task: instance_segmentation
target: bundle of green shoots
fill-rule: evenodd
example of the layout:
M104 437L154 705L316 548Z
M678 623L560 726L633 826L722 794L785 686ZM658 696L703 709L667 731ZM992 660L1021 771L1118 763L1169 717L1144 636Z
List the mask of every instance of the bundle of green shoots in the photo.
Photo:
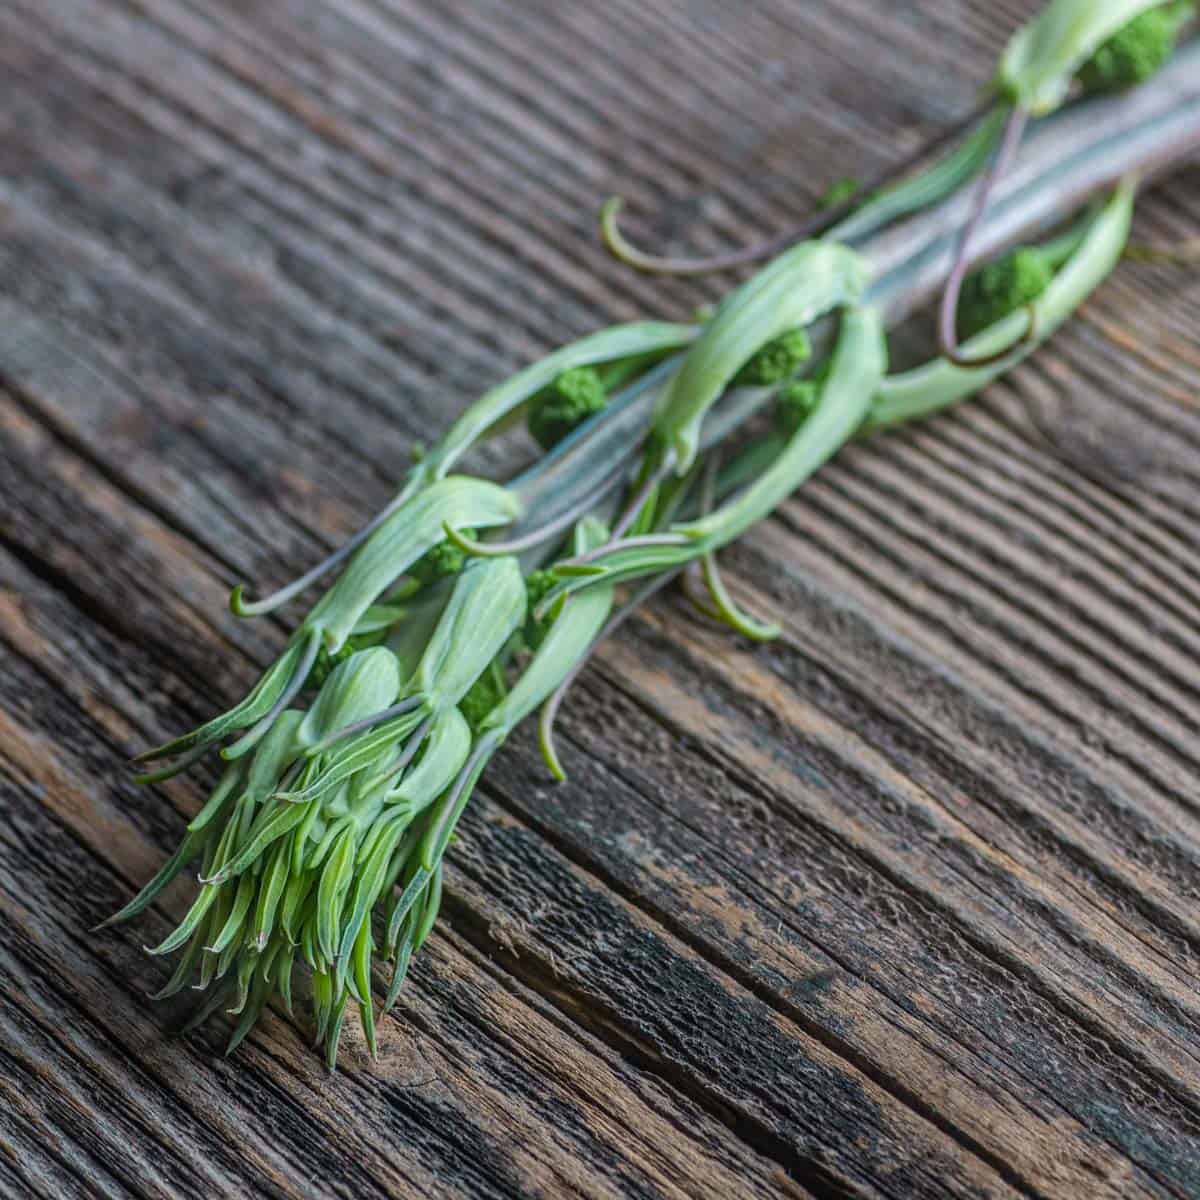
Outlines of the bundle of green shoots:
M218 751L224 772L169 862L113 922L141 913L184 868L198 863L199 893L181 922L151 954L183 953L161 996L192 985L207 993L196 1020L223 1007L235 1015L232 1050L276 994L291 1012L293 967L300 958L310 971L316 1037L333 1066L349 1000L357 1002L369 1047L375 1049L374 964L392 963L385 1013L439 914L446 849L482 772L517 724L540 707L540 741L551 772L563 775L553 742L553 719L566 689L603 637L652 592L678 576L703 591L702 609L752 639L772 638L777 628L739 610L723 583L714 555L775 508L852 437L933 411L971 394L1014 365L1060 325L1120 260L1139 179L1200 147L1200 57L1196 43L1175 47L1192 5L1136 0L1056 0L1009 44L985 108L933 162L823 216L697 324L644 322L609 328L558 350L485 394L412 469L399 495L347 545L291 585L257 601L235 589L232 611L249 618L278 609L338 567L341 572L296 628L282 654L238 705L141 758L174 761L142 779L154 782ZM522 413L544 455L507 485L452 471L466 451ZM889 375L886 329L945 289L941 353L925 366ZM625 242L610 203L602 221L611 248L644 270L713 270L781 249L776 243L702 264L649 258ZM1052 239L994 256L1017 239L1065 225Z

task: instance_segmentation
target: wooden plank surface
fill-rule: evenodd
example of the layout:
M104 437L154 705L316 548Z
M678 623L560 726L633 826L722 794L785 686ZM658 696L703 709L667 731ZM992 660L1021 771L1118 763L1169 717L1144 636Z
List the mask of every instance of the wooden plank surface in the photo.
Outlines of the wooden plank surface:
M755 610L782 613L785 637L759 648L697 625L677 598L659 599L601 654L573 694L562 723L571 782L551 787L526 735L490 771L449 860L446 910L372 1062L354 1040L328 1078L302 1025L271 1012L234 1058L222 1059L220 1029L172 1037L178 1013L150 1002L165 968L142 953L188 900L182 887L136 926L89 934L162 860L200 800L203 778L135 789L125 759L235 699L283 640L279 622L236 623L224 605L233 582L286 580L384 503L410 452L484 387L558 342L630 315L683 316L726 283L646 280L606 258L591 229L600 196L623 190L646 237L688 249L726 248L787 224L839 175L871 175L965 111L1027 0L877 5L866 0L617 0L605 6L549 0L7 0L0 17L0 645L0 957L0 1195L13 1196L1191 1197L1200 1195L1200 817L1196 781L1200 303L1196 275L1127 264L1048 350L961 412L853 447L727 557L731 586ZM1140 235L1178 237L1200 224L1195 174L1158 188L1139 214ZM479 458L497 471L514 463L515 441Z

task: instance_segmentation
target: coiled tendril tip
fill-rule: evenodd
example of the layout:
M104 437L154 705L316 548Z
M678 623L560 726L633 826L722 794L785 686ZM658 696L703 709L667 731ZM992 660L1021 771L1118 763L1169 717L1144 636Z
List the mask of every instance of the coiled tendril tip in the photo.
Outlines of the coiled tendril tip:
M1007 346L988 354L973 357L962 353L961 349L956 345L941 345L942 356L955 366L965 370L979 369L989 367L1020 355L1032 346L1038 340L1038 312L1035 304L1031 302L1026 307L1029 322L1021 336Z

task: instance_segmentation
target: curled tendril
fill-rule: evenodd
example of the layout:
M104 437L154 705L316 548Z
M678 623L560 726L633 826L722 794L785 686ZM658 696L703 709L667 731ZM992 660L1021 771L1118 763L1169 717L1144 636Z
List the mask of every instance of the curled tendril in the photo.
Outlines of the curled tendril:
M558 711L567 692L584 665L586 657L571 671L543 706L539 714L538 729L538 741L543 760L554 779L563 783L567 778L566 772L558 755L554 735L554 725Z
M407 489L394 499L353 535L350 539L297 579L272 593L256 601L246 601L245 596L246 585L238 584L231 593L228 605L235 616L244 618L260 616L274 611L301 593L346 559L408 499Z
M690 259L652 255L636 247L619 228L619 214L624 206L624 198L613 195L605 201L600 211L600 232L605 246L615 258L637 270L647 273L681 276L691 276L727 270L750 264L777 253L793 243L824 233L852 210L854 202L850 200L829 209L782 233L739 250L706 258Z
M442 528L446 539L466 555L476 557L498 557L521 552L539 545L550 535L543 529L536 530L524 537L507 541L486 543L470 537L447 522L443 522Z
M728 591L720 572L715 553L710 551L701 557L700 566L703 580L712 604L696 604L700 611L726 624L749 639L756 641L769 641L779 636L782 630L778 623L762 621L742 611ZM701 512L705 515L711 512L715 499L716 483L720 467L720 454L715 452L706 463L700 498ZM693 603L697 603L697 598L693 597Z
M693 562L688 564L684 574L682 590L684 595L698 613L712 621L724 623L721 614L712 603L703 581L700 577L701 562Z
M203 743L184 754L167 766L153 771L139 773L133 777L133 782L139 785L144 785L160 783L185 771L207 754L212 747L210 743Z
M958 347L941 347L943 356L956 367L969 370L989 367L1005 361L1011 357L1020 355L1037 342L1039 334L1038 312L1035 304L1031 302L1024 306L1028 321L1025 331L1007 346L988 354L972 357L962 354Z
M938 326L940 353L958 368L971 369L992 365L1027 348L1036 337L1035 310L1030 306L1030 323L1024 334L1012 346L980 358L969 358L960 353L957 337L957 311L962 286L970 265L969 250L976 231L987 210L994 187L1010 166L1020 143L1028 118L1028 111L1019 105L1014 105L1006 119L1000 145L989 167L976 189L969 217L957 242L953 264L941 302Z
M776 622L763 621L748 614L740 609L728 591L721 576L715 554L710 552L704 555L701 561L703 578L717 616L725 623L749 639L762 642L773 640L781 634L783 628Z
M612 255L620 261L642 272L680 276L697 275L732 269L753 263L774 255L796 242L823 235L857 209L863 196L872 196L900 180L922 162L960 136L990 108L990 101L975 109L908 157L838 204L829 207L787 230L738 250L703 258L688 258L654 255L642 250L631 242L619 227L619 215L624 205L623 197L613 195L602 205L599 224L602 240Z

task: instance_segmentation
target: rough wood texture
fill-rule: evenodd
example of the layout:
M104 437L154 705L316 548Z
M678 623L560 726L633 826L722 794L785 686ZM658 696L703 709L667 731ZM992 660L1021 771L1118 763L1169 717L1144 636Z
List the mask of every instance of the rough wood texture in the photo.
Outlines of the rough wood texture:
M678 601L662 599L599 656L564 714L571 783L551 788L525 737L490 772L451 858L447 908L372 1066L356 1044L328 1079L300 1029L276 1013L227 1061L216 1030L171 1038L172 1013L147 1001L164 968L141 953L186 899L181 889L140 925L89 935L167 853L201 793L196 780L140 791L127 780L126 757L233 700L282 639L277 623L236 623L223 605L232 582L287 579L383 503L409 452L481 388L554 343L631 314L683 315L722 284L646 281L606 259L590 229L599 196L619 187L657 240L697 249L726 247L793 220L833 178L874 173L964 110L1027 0L944 3L475 0L8 0L0 9L0 548L0 914L0 1194L15 1197L201 1196L1186 1197L1200 1196L1200 834L1197 649L1200 305L1196 274L1124 266L1074 325L1010 381L956 414L855 447L727 558L731 583L750 606L784 614L786 636L760 649L697 626ZM1142 209L1142 233L1176 237L1200 224L1195 175L1162 187Z

